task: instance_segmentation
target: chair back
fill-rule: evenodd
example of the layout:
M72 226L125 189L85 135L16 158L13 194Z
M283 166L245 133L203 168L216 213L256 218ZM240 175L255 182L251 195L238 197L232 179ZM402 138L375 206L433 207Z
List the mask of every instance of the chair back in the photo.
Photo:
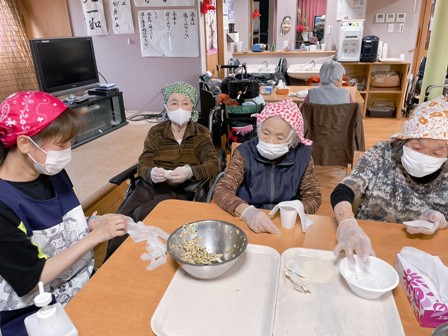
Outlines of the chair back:
M361 112L358 109L358 103L352 103L333 105L327 105L308 103L303 103L300 108L304 119L304 133L305 137L313 141L313 159L315 165L328 166L334 166L332 165L347 167L348 164L353 162L353 154L355 150L365 151L365 145L364 132Z

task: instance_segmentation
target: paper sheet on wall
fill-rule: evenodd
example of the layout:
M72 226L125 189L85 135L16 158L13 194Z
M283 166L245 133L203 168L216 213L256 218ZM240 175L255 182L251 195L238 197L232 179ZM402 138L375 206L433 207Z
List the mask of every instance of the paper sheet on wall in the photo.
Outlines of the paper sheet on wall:
M206 24L205 22L206 39L206 43L207 55L210 55L217 54L217 36L216 11L214 10L210 10L205 14ZM216 7L216 1L212 0L212 5Z
M138 18L140 33L141 51L142 57L199 57L198 20L198 15L196 10L187 9L183 10L146 10L138 11Z
M188 6L192 7L195 6L195 0L134 0L134 3L136 7L160 7L179 6Z
M104 35L108 35L106 22L104 13L103 0L81 0L81 2L86 29L87 35L89 36Z
M337 5L337 17L336 15L337 20L346 20L361 19L365 19L366 15L366 8L367 0L338 0Z
M132 17L131 5L130 0L109 0L109 4L112 20L112 24L113 30L115 34L129 34L134 33L134 27Z

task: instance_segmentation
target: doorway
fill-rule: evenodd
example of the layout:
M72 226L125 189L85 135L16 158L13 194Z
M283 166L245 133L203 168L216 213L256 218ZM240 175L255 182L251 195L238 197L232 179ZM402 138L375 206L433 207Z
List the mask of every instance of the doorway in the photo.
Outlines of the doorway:
M419 28L413 60L412 73L417 74L419 70L419 66L423 57L426 57L427 55L431 33L431 22L433 18L435 8L436 0L423 0L421 8L421 12L419 24Z

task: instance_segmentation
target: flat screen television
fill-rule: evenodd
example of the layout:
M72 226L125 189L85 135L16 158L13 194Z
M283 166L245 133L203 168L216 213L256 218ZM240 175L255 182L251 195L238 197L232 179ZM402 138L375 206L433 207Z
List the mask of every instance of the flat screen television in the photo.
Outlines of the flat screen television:
M72 37L70 38L38 39L30 39L30 46L40 91L47 92L55 96L69 95L98 85L99 80L94 50L92 37Z

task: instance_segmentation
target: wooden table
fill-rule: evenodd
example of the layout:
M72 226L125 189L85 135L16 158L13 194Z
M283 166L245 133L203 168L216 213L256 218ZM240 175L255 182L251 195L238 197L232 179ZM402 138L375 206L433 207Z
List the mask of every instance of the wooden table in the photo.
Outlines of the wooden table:
M135 243L129 238L68 304L66 310L82 336L93 335L121 336L126 335L138 336L143 335L153 335L150 326L151 317L177 269L177 264L169 256L166 264L152 271L145 270L148 262L140 259L140 255L146 251L146 243ZM336 223L334 217L324 216L310 216L315 222L304 235L297 224L294 230L282 229L278 215L273 219L282 232L280 236L268 234L256 234L249 230L245 223L221 210L216 204L194 203L183 201L169 200L161 203L144 219L147 225L157 226L170 233L185 223L206 219L215 219L224 220L239 225L247 234L249 243L272 246L280 253L291 247L301 247L328 250L332 250L336 243ZM402 225L369 221L360 221L361 225L369 236L378 257L393 265L396 254L404 246L412 246L441 257L444 263L448 264L448 253L446 247L446 232L439 232L433 237L415 237L407 234ZM400 284L394 291L394 296L405 332L407 336L422 335L428 336L432 330L420 327L407 300L405 293Z
M262 95L266 103L281 101L287 98L291 99L297 103L302 103L304 100L304 98L298 98L297 96L279 95L276 92L275 87L271 95ZM347 89L350 93L353 102L359 103L359 111L363 114L363 118L365 117L364 110L364 100L362 96L356 87L341 87ZM316 86L288 86L290 93L295 93L301 91L308 90Z

